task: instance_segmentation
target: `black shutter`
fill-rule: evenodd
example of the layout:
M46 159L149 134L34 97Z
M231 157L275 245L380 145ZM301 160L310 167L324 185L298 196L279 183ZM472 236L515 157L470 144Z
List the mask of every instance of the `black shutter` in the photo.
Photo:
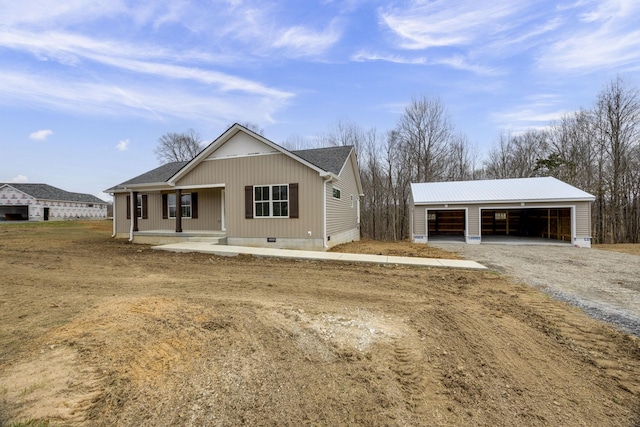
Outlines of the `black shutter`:
M298 183L290 183L289 186L289 218L299 218L299 206L298 187L299 187Z
M141 196L142 200L142 219L148 219L148 197L147 195L143 195Z
M248 219L253 219L253 186L245 186L245 218Z
M198 217L198 196L197 192L192 192L191 195L191 200L192 210L191 214L193 219L197 219Z
M168 219L168 195L166 194L162 194L162 218L164 219Z
M131 199L130 195L127 195L126 198L126 219L131 219Z

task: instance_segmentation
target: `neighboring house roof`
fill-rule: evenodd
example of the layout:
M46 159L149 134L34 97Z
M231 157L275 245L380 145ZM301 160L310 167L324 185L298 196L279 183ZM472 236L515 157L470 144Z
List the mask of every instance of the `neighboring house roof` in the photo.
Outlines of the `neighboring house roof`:
M352 146L338 146L336 147L332 147L316 149L301 150L291 151L291 153L320 168L335 175L339 175L353 148Z
M489 202L553 201L583 200L590 201L596 200L594 196L553 177L537 177L530 178L445 182L419 183L412 183L411 188L414 204L468 203Z
M0 187L9 186L30 196L37 199L73 202L97 203L106 204L108 203L103 200L90 194L69 192L46 184L26 183L0 183Z

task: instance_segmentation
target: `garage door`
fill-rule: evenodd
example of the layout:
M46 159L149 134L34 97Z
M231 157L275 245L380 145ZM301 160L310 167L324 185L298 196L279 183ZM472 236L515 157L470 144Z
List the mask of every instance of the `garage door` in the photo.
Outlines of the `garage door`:
M28 213L28 206L0 205L0 220L6 221L17 220L29 220Z
M446 235L465 236L465 209L460 210L427 210L428 233L429 237Z
M481 234L484 236L511 236L545 238L555 240L571 241L571 208L532 208L530 209L482 209L482 223Z

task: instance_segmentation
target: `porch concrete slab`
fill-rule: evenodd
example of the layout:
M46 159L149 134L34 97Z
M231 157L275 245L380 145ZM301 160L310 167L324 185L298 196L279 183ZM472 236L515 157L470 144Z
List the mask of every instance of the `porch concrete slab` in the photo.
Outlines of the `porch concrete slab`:
M208 253L221 256L236 256L240 254L246 254L257 256L295 259L324 260L385 264L415 265L419 266L453 268L472 269L485 269L488 268L474 261L396 256L360 254L282 249L238 246L216 245L209 242L181 242L152 247L154 249L175 252L193 252Z

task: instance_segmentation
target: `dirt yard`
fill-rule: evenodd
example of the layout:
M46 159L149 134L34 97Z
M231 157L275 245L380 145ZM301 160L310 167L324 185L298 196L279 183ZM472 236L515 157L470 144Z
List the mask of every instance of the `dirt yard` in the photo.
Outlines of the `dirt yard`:
M591 249L583 249L575 248L570 245L551 246L543 245L494 245L490 244L468 245L461 243L433 243L442 250L453 251L464 257L481 263L520 282L539 288L556 299L567 302L584 310L595 318L605 320L640 338L640 256L640 245L629 244L609 245L596 245Z
M398 426L640 426L640 342L529 286L513 283L497 272L301 261L162 252L110 238L110 222L41 224L0 224L0 426L33 420L49 421L51 426L136 426L341 425ZM364 241L361 250L409 255L428 249L407 243L381 245Z

